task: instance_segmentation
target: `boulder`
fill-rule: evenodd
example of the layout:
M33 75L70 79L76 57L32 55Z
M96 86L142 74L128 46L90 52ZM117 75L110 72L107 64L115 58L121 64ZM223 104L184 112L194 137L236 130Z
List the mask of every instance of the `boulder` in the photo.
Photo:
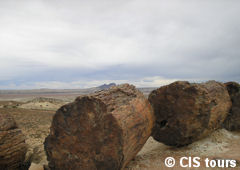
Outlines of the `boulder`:
M45 149L49 163L48 166L50 169L65 170L77 169L92 170L118 170L124 168L127 164L141 149L151 134L152 129L154 122L154 115L150 104L147 99L144 98L143 94L131 85L125 84L91 94L78 97L74 102L63 106L54 115L49 135L44 142Z
M215 130L219 128L225 119L228 113L231 106L230 98L226 88L224 84L213 81L210 81L206 83L196 84L198 83L190 83L186 81L178 81L169 85L161 87L151 92L149 96L149 100L153 108L155 114L156 120L152 135L154 139L167 145L174 146L183 146L191 143L204 137L208 135Z
M231 98L232 104L232 106L228 115L224 123L224 127L228 130L233 131L239 131L240 129L240 85L238 83L234 82L229 82L224 84L226 85L228 91Z
M29 164L27 165L25 161L25 156L27 152L27 145L25 142L25 137L17 126L15 121L14 120L10 115L6 114L0 113L0 169L3 170L17 170L28 169Z

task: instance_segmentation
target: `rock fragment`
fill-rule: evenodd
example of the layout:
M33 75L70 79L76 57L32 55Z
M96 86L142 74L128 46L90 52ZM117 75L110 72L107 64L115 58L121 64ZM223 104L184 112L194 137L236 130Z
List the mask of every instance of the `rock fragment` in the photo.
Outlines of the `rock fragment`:
M15 120L10 115L2 113L0 113L0 169L3 170L17 170L28 169L29 164L27 167L25 160L25 156L27 152L27 145L25 142L25 137L17 126Z
M231 106L230 98L226 88L223 84L214 81L210 81L206 83L196 84L198 83L190 83L186 81L178 81L169 85L161 87L151 92L149 96L149 100L153 107L156 118L156 122L153 131L152 135L154 139L167 145L174 146L181 146L189 144L210 134L214 130L219 128L225 119L228 113Z
M136 90L134 86L123 84L125 85L116 86L109 89L97 92L90 95L80 96L72 103L63 106L57 111L53 119L49 135L46 139L44 144L49 163L48 167L51 169L64 170L78 169L91 170L118 170L124 168L130 160L134 158L134 157L143 146L151 134L154 121L154 115L150 104L140 91Z
M231 98L232 104L232 106L228 115L224 123L224 127L228 130L233 131L239 131L240 129L240 85L238 83L234 82L229 82L224 84L226 85L228 91Z

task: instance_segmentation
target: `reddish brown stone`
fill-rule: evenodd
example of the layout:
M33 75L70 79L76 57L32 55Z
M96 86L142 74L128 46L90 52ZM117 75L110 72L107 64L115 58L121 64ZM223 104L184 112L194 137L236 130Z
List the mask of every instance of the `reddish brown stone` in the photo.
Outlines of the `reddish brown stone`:
M48 159L50 169L65 170L77 169L92 170L116 170L121 169L126 166L129 161L137 154L151 134L154 121L153 112L149 102L144 97L142 93L135 89L135 87L127 84L113 87L109 90L100 91L90 95L78 97L75 101L60 108L56 113L53 119L49 136L46 139L44 144Z
M231 103L229 95L224 85L220 83L214 81L210 81L206 83L197 84L191 83L184 81L178 81L166 86L160 88L153 91L149 96L149 100L153 107L156 118L156 122L153 131L152 135L157 141L165 143L166 145L177 146L181 146L189 144L208 135L210 133L221 126L227 115L231 106Z
M3 170L13 170L28 169L28 167L25 167L25 157L27 150L27 145L25 142L25 138L20 129L18 129L16 124L14 120L10 115L6 114L0 113L0 169Z
M230 96L231 97L232 105L231 109L224 123L224 127L228 130L233 131L239 131L240 129L240 85L238 83L234 82L229 82L224 84L226 85L226 86Z

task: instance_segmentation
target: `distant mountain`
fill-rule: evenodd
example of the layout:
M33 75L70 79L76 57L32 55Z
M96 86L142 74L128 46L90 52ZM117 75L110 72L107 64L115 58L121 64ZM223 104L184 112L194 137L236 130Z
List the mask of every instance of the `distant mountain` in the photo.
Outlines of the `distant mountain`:
M113 86L117 86L116 85L115 83L112 83L108 84L104 84L100 86L96 87L101 90L108 89Z

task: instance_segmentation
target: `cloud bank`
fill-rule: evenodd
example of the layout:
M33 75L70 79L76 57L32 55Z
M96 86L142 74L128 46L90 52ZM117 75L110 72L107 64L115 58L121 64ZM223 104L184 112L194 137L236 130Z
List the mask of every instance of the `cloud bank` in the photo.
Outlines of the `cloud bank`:
M222 81L240 81L240 47L240 22L238 18L240 1L230 0L214 0L210 1L204 0L200 1L174 0L170 1L164 0L131 0L115 1L107 0L99 1L95 0L85 1L68 0L70 1L56 0L49 1L45 0L34 1L28 0L10 0L0 2L0 88L4 89L11 88L82 88L94 86L109 82L129 82L139 86L159 86L167 82L178 80L186 80L201 81L211 79Z

